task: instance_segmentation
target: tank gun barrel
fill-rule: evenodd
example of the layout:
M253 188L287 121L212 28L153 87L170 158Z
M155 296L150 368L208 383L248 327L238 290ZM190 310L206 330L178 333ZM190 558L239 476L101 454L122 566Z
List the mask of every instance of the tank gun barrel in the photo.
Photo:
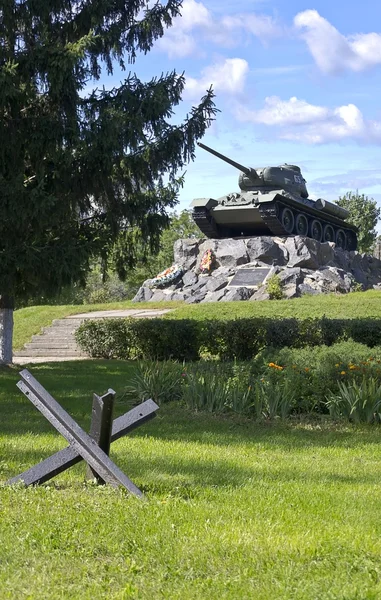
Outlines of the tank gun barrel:
M202 148L224 161L231 165L240 171L246 174L248 177L255 178L257 177L256 171L254 169L246 167L227 157L213 149L198 141L198 145Z

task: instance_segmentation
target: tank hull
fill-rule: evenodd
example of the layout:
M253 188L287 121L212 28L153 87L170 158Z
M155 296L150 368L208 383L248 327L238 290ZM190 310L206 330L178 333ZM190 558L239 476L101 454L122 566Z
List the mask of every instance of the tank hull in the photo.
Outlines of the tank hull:
M230 195L217 200L209 199L198 199L193 202L193 218L203 234L210 238L217 238L262 235L273 235L285 237L301 235L325 242L333 242L340 247L346 250L355 250L357 246L356 227L349 225L342 219L332 214L332 206L329 202L325 211L323 205L308 199L302 201L287 192L281 191L255 196L249 193L237 195L236 201Z

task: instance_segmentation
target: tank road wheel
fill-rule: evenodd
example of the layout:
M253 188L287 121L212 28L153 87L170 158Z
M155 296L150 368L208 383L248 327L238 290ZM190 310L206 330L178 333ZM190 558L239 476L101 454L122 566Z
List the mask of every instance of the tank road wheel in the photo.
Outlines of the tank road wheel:
M281 216L281 223L287 234L289 234L293 233L295 221L293 211L287 207L283 209Z
M304 214L300 213L296 216L295 225L295 231L297 235L303 236L307 236L308 234L308 220L307 218Z
M346 249L347 240L345 232L341 229L338 229L336 233L336 237L335 242L336 242L336 246L344 250Z
M323 229L322 225L320 221L316 219L315 219L311 221L310 228L310 237L320 242L322 240L323 234Z
M334 242L335 240L335 234L334 229L330 224L326 224L324 227L323 234L323 242Z
M356 250L357 246L357 237L355 233L351 231L347 231L346 234L347 242L346 246L346 250L351 251L352 251Z

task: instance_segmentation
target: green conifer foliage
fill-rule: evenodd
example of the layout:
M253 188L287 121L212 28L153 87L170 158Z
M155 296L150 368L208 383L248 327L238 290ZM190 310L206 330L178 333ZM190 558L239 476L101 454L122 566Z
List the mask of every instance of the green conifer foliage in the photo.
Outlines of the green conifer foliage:
M167 210L175 205L181 180L178 173L194 156L195 143L203 134L216 113L212 89L208 91L179 126L173 123L173 111L180 101L185 82L184 76L173 72L161 75L146 82L127 70L125 82L110 91L93 89L102 73L112 74L115 63L124 69L133 63L138 53L147 53L181 10L181 1L173 0L151 6L144 0L3 0L0 5L0 295L25 298L36 293L50 295L69 283L84 281L91 257L101 256L105 262L117 239L119 260L117 267L122 275L134 262L137 240L151 249L157 248L161 231L168 223Z

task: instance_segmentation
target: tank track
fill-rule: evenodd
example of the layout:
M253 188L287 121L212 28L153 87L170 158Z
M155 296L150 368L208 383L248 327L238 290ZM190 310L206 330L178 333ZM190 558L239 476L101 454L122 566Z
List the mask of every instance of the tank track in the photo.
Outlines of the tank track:
M273 235L280 236L287 236L289 235L284 228L278 218L278 215L280 211L281 203L277 202L270 203L259 205L259 209L260 215L263 221Z
M193 210L192 218L201 231L206 237L211 238L218 239L221 237L216 224L213 218L206 209L198 208Z
M280 215L282 209L286 207L291 208L285 204L278 201L274 202L260 205L259 210L261 217L263 221L270 231L272 235L290 237L290 233L285 230L280 221L278 215ZM329 223L335 229L342 229L347 235L348 245L346 249L350 251L352 250L356 250L357 246L357 237L355 231L344 226L328 220L329 219L324 220L324 216L320 214L315 217L320 220L322 224ZM309 213L305 213L308 218L314 217L316 215L310 215Z
M300 208L292 207L282 202L276 201L259 205L259 209L260 215L265 225L269 230L271 235L282 237L291 237L292 235L285 230L279 218L282 209L286 207L301 211ZM217 239L228 236L224 235L215 222L213 217L207 209L199 208L193 210L192 218L203 234L207 237ZM308 218L315 217L324 223L330 223L335 229L340 228L348 235L349 244L346 250L355 250L357 246L357 237L355 231L335 222L324 218L322 214L312 215L306 212Z

